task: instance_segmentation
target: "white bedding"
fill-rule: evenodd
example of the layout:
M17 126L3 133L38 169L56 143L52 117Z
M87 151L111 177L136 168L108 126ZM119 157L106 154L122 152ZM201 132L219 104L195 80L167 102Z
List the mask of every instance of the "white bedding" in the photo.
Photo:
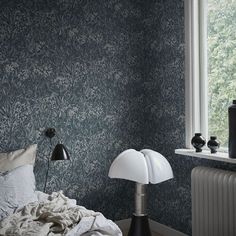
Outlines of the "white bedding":
M33 171L33 165L25 165L14 169L11 171L3 173L0 173L0 221L6 217L11 214L18 208L22 207L31 202L37 201L37 196L35 193L35 179Z
M122 236L121 231L115 223L105 218L101 213L92 211L80 206L76 205L76 201L65 197L61 191L60 192L56 192L50 195L38 192L38 201L30 203L17 211L0 222L0 236L11 236L52 236L56 235L61 236L102 236L100 235L109 236Z

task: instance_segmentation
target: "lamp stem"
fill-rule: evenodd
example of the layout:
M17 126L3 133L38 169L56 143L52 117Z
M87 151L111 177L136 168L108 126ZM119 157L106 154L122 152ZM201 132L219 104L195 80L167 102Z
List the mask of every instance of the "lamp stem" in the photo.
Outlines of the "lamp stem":
M48 156L47 161L47 168L46 172L45 181L44 185L43 192L46 193L47 184L48 176L50 165L50 156ZM52 148L52 141L50 137L50 151Z
M146 212L146 185L138 183L136 183L136 188L135 186L136 191L135 196L135 213L133 213L133 214L130 227L128 234L128 236L151 236L151 232L150 230L148 216Z
M45 180L43 192L46 193L47 182L48 178L49 169L50 163L49 156L48 159L47 167Z
M147 214L146 211L146 185L140 183L136 183L135 190L136 188L135 197L135 216L143 216Z

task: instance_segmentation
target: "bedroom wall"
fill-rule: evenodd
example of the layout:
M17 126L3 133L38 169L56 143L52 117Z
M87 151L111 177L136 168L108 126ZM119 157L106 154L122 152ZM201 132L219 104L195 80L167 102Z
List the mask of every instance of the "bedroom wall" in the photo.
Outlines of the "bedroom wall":
M44 135L45 128L54 127L69 151L73 162L51 162L47 192L63 189L67 196L78 199L79 203L95 210L101 211L109 218L118 220L130 217L132 211L133 185L127 181L110 180L107 176L110 164L121 151L130 147L140 149L142 145L144 120L142 111L143 103L143 47L144 33L142 29L142 1L132 0L112 0L106 1L80 0L76 1L70 0L55 1L51 0L24 1L2 0L0 4L0 60L1 64L0 71L0 152L21 148L33 143L38 143L38 151L35 171L38 189L42 190L44 182L47 164L47 158L51 150L48 139ZM58 141L54 138L53 145Z
M151 148L160 152L171 162L175 176L173 180L157 185L148 185L149 197L149 210L151 219L191 235L191 212L190 175L193 167L200 165L236 170L235 166L175 155L173 149L184 147L184 119L184 0L177 0L122 0L92 1L52 0L24 1L2 0L0 4L0 63L0 151L7 151L23 147L32 143L38 143L38 154L35 169L38 188L42 190L45 176L47 159L51 150L48 139L44 135L44 130L48 127L55 127L70 152L72 162L61 162L51 163L48 186L48 192L63 189L68 196L75 198L86 207L101 211L109 218L118 220L130 217L133 203L133 184L127 181L110 180L107 176L109 166L118 153L127 148Z
M146 67L147 79L145 82L145 116L146 120L145 127L146 133L145 146L159 151L170 161L174 172L175 179L156 185L148 185L149 195L149 209L150 217L156 221L186 233L190 233L191 215L190 206L191 202L190 195L190 180L188 168L190 163L185 164L183 159L178 159L174 154L174 149L178 147L184 147L185 131L184 92L184 1L162 0L157 1L153 0L149 0L146 6L145 31L146 39L145 50L146 58L145 62Z
M176 1L172 0L150 0L146 2L145 31L146 38L145 42L145 66L146 70L145 91L145 117L146 121L145 126L145 147L151 148L160 152L169 160L173 169L175 179L156 185L149 185L149 209L150 217L156 221L176 229L191 236L191 172L194 167L199 166L205 166L236 171L236 165L229 164L225 164L221 162L206 160L183 156L175 155L174 150L185 146L185 108L184 67L184 0L180 0Z

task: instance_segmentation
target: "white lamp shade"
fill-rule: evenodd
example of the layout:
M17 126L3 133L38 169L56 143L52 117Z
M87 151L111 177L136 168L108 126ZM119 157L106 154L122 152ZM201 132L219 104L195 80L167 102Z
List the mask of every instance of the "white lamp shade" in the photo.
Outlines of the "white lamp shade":
M133 149L129 149L124 151L120 154L117 157L113 162L110 168L108 176L111 178L116 178L125 179L145 184L146 183L148 183L148 169L146 161L142 153L137 151Z
M117 157L113 162L110 168L108 176L111 178L116 178L125 179L137 182L143 184L147 184L151 183L154 184L162 182L167 180L173 178L173 172L171 167L169 163L164 156L159 153L149 149L144 149L140 151L137 151L133 149L128 149L121 153Z
M155 151L148 149L144 149L140 151L144 156L145 157L148 168L149 182L153 184L155 184L166 181L167 180L173 178L173 172L171 167L169 163L165 157L161 154Z

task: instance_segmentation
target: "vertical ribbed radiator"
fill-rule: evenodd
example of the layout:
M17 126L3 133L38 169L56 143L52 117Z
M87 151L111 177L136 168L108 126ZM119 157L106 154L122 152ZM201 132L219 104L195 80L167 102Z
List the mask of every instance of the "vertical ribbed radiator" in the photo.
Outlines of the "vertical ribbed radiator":
M192 205L192 236L236 236L236 172L224 171L224 170L202 167L197 167L192 170L191 179Z

